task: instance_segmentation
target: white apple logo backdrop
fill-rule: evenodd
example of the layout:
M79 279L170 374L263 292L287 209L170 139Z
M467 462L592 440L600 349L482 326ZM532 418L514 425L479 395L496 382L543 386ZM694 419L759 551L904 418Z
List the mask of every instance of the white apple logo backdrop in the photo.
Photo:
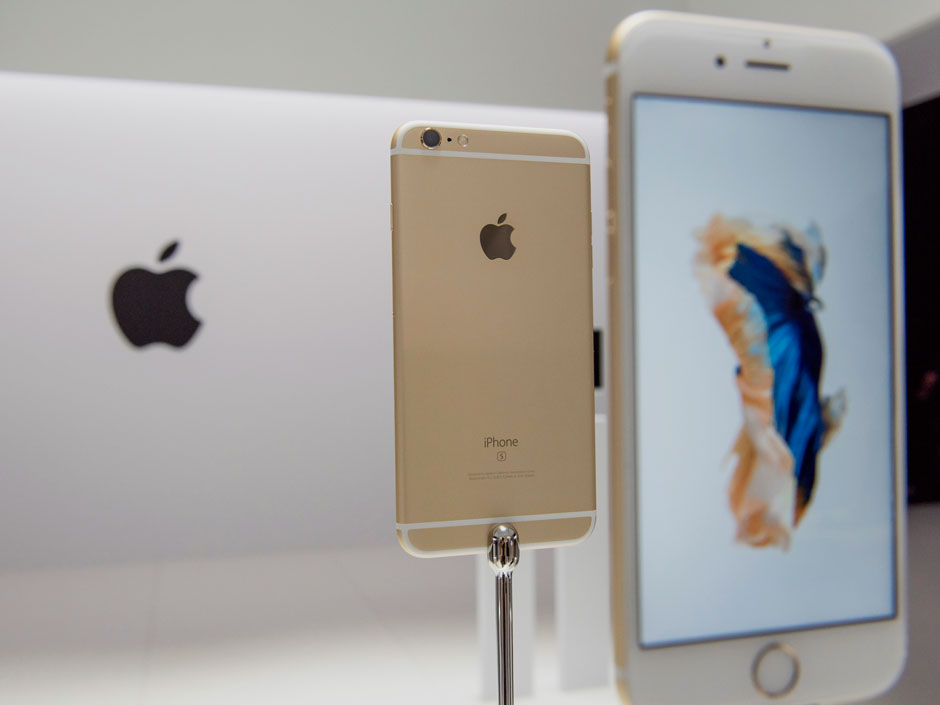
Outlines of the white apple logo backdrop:
M398 124L417 118L572 129L602 156L606 137L603 114L0 73L5 108L0 113L0 181L5 193L0 218L0 273L8 296L0 305L5 364L0 370L0 436L5 472L0 475L0 535L17 538L0 544L0 571L96 563L394 544L394 467L389 139ZM602 222L596 239L595 326L606 310ZM593 166L593 211L604 214L604 159ZM464 235L478 246L482 222Z

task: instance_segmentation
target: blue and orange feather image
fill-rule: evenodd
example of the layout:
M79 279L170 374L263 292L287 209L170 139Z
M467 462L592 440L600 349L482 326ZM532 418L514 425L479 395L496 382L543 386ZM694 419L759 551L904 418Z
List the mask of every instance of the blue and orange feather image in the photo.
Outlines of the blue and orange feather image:
M812 499L817 480L817 456L841 424L847 408L845 391L824 397L819 394L825 354L815 315L821 304L815 294L826 266L820 231L814 225L802 230L784 225L761 229L744 220L715 215L697 235L699 247L693 265L704 295L736 358L735 382L742 402L743 423L730 453L735 463L728 489L729 505L737 525L737 540L750 546L789 548L792 530L800 523Z

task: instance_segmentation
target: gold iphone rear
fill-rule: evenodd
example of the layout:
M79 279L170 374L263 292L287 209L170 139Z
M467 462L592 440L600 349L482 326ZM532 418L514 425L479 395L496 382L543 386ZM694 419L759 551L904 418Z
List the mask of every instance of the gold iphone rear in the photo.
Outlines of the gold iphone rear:
M584 142L569 132L416 122L401 126L393 136L391 158L395 381L397 528L402 547L416 556L484 552L494 523L512 522L524 547L574 542L590 534L595 518L592 274L589 160ZM432 140L428 128L439 134L439 144L429 149Z

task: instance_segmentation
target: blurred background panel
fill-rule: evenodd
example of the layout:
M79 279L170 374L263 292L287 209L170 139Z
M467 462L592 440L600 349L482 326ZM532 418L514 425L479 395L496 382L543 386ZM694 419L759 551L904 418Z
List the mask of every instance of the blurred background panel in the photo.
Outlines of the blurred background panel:
M593 110L603 108L601 65L610 30L626 15L642 9L655 8L758 19L860 31L887 41L940 14L936 0L896 0L891 3L854 0L787 0L667 0L654 4L621 0L593 0L584 4L565 0L410 0L401 3L384 0L166 0L0 0L0 69L155 80Z

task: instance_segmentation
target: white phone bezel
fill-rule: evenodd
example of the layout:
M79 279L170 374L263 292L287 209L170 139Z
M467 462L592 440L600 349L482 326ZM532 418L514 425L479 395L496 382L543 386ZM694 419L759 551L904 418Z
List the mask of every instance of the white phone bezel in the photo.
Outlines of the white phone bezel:
M621 540L627 555L613 561L622 574L614 582L621 587L624 623L614 625L615 637L623 638L617 681L635 705L676 705L772 702L784 705L852 701L887 689L902 671L906 648L904 435L903 274L900 184L899 91L896 68L890 54L880 43L857 34L663 12L643 12L626 19L614 36L619 48L606 68L614 75L617 153L610 155L617 165L618 262L621 351L619 363L623 372L621 441L623 450L622 495L612 499L623 513ZM637 570L633 499L636 495L634 470L634 344L632 286L632 223L631 100L636 93L645 93L884 113L890 117L892 179L894 411L895 467L896 617L886 620L650 649L640 649L637 630ZM782 640L799 655L800 673L795 688L784 696L773 698L760 694L752 681L752 663L761 648ZM788 64L789 71L745 68L745 59ZM724 68L716 68L715 57L725 56Z

